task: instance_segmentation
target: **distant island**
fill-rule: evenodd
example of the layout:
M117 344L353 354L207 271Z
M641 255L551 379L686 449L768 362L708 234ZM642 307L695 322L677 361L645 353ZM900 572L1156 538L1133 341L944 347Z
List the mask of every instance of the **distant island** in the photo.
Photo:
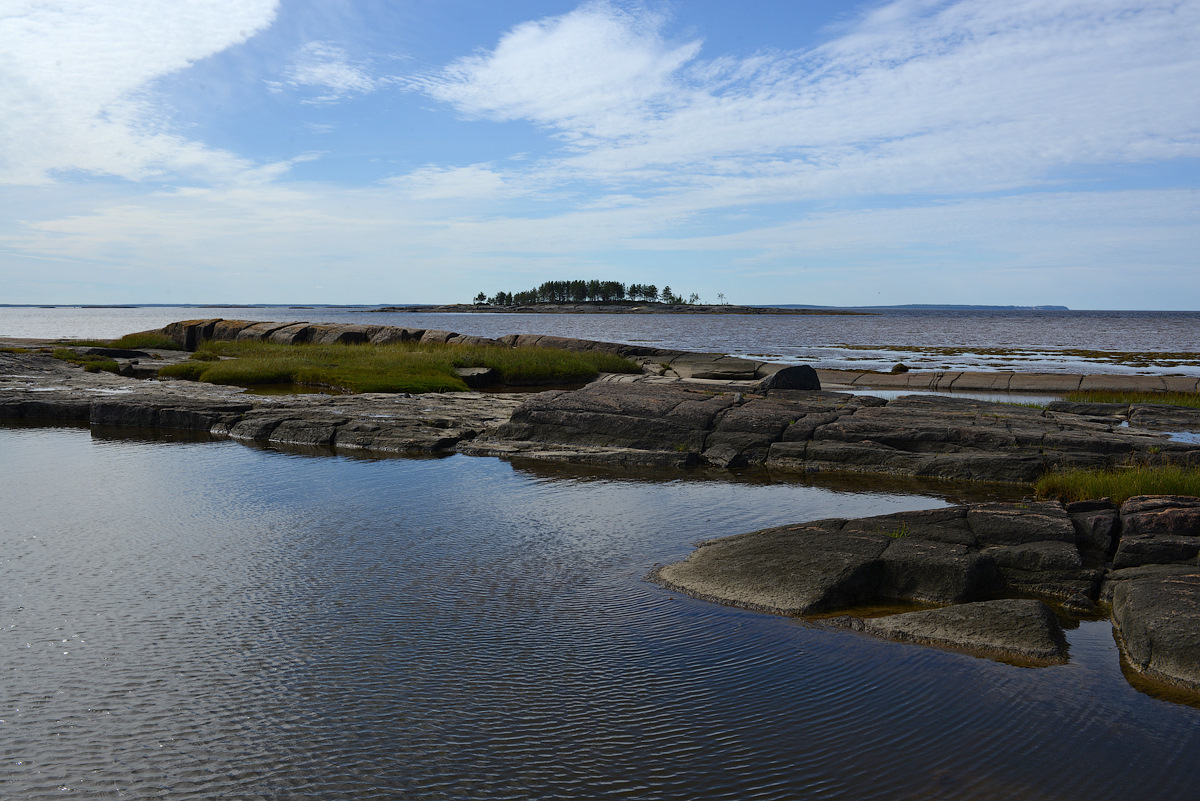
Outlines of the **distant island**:
M863 314L869 312L811 307L745 306L727 304L723 293L717 293L718 304L704 304L697 293L691 293L686 299L667 285L660 290L655 284L626 284L620 281L591 279L547 281L537 287L513 293L502 290L489 297L485 292L478 293L470 304L388 306L372 310L382 312L467 313L490 312L519 313L571 313L644 314L664 313L719 314Z
M515 305L495 305L490 303L389 306L360 310L369 313L377 312L394 313L498 313L557 314L730 314L755 315L869 315L874 312L847 309L793 308L766 306L743 306L730 304L710 305L699 303L628 302L604 301L593 302L585 301L577 303L565 303L543 302Z

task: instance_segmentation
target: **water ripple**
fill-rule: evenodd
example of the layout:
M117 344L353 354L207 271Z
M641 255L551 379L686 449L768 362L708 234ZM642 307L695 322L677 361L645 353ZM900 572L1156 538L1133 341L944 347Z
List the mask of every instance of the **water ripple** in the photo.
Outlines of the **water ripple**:
M501 798L766 799L1182 798L1199 778L1200 712L1139 695L1120 676L1110 632L1093 623L1072 632L1072 664L1031 670L695 601L644 581L653 564L683 557L697 540L793 520L937 506L942 499L845 491L797 483L656 481L519 472L496 460L459 457L435 461L318 459L217 443L151 443L92 438L77 429L0 429L0 545L4 575L0 613L0 797L42 799L74 791L86 798Z

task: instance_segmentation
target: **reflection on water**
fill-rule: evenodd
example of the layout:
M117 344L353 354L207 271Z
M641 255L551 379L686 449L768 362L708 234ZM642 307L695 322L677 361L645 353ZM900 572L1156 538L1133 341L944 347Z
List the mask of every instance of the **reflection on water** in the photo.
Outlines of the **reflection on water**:
M565 468L517 469L493 459L456 457L434 460L323 458L216 443L133 441L69 429L0 428L0 551L3 573L0 797L37 799L73 790L85 798L716 798L939 799L1184 798L1199 780L1200 712L1139 694L1122 678L1107 623L1086 623L1071 633L1072 664L1032 670L693 601L644 581L653 564L682 558L697 540L808 518L879 513L940 505L944 499L780 481L762 473L732 481L635 479Z

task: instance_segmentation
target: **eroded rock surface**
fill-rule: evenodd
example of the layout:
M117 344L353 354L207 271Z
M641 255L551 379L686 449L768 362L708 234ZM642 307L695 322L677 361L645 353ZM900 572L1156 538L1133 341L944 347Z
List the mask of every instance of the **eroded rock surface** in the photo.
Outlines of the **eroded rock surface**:
M486 342L510 347L541 346L606 349L643 360L647 373L605 377L582 389L525 395L432 396L400 402L394 395L316 396L266 399L190 382L132 382L83 371L40 355L5 354L0 379L0 416L78 420L108 424L207 430L244 439L330 445L388 452L456 450L466 453L596 464L666 467L762 465L778 471L837 471L1025 484L1055 467L1108 467L1131 460L1183 464L1200 464L1200 447L1125 425L1125 420L942 396L907 396L888 401L873 396L811 390L767 389L758 377L779 374L784 385L792 368L728 359L718 354L646 354L647 348L524 334ZM332 342L393 341L465 342L478 340L447 331L385 327L213 320L179 322L162 329L184 347L215 337ZM690 375L743 375L742 382L652 375L677 369ZM152 374L156 361L128 362L127 376ZM1121 557L1129 566L1149 559L1132 543ZM1104 520L1092 519L1094 549L1104 549ZM470 375L472 383L487 384L487 375ZM1160 538L1151 548L1161 550L1171 544Z
M1048 664L1065 659L1065 645L1056 619L1038 599L1054 602L1070 613L1091 616L1110 604L1116 633L1130 668L1158 680L1200 692L1200 565L1194 548L1177 549L1177 540L1200 541L1200 497L1140 496L1127 500L1119 511L1106 499L1063 505L1056 502L985 503L856 519L830 519L773 528L704 542L685 561L657 568L652 578L668 587L703 599L783 614L811 615L904 602L947 604L947 608L860 620L839 619L839 623L879 636L954 647ZM1116 561L1129 543L1164 541L1168 546L1138 551L1144 561L1129 567Z
M1067 643L1059 620L1044 602L1027 599L1001 599L956 605L938 609L904 613L885 617L852 619L849 624L854 630L889 639L965 650L972 653L1037 665L1061 664L1067 661Z
M1115 423L1106 425L1073 414L945 396L906 396L891 401L836 392L769 390L764 396L739 388L640 381L597 382L575 392L544 393L530 398L515 411L511 421L472 447L492 447L495 451L552 453L556 445L680 452L692 455L684 462L729 467L759 464L779 470L864 472L951 479L1021 483L1033 482L1046 470L1067 467L1112 467L1133 458L1183 464L1200 463L1200 448Z
M760 531L703 543L686 561L661 568L656 577L663 583L699 597L777 613L809 615L859 605L885 604L898 601L950 604L987 600L1016 592L1061 601L1072 599L1089 606L1098 594L1102 571L1084 567L1071 522L1060 503L984 504L848 520L833 519Z
M1153 678L1200 691L1200 570L1192 569L1119 582L1115 587L1112 604L1113 619L1124 655L1133 668Z

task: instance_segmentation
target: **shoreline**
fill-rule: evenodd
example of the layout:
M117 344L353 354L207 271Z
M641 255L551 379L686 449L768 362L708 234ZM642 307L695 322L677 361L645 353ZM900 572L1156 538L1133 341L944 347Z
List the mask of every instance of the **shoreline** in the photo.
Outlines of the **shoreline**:
M521 393L250 395L239 388L154 379L154 364L185 360L198 343L209 338L455 342L454 332L367 326L211 320L175 322L161 330L182 346L161 359L128 351L120 358L124 375L88 371L33 348L23 353L13 339L0 344L0 421L37 421L189 432L248 444L317 447L325 451L379 455L461 454L639 470L644 469L762 469L783 474L828 473L1006 485L1012 497L1046 471L1071 467L1115 467L1131 462L1200 467L1200 444L1169 438L1167 431L1200 431L1200 410L1156 404L1051 403L1039 408L953 396L953 390L1060 392L1078 388L1166 388L1168 376L1100 376L1004 373L878 373L827 371L705 354L536 335L510 335L490 344L612 350L642 363L641 375L606 374L580 389ZM704 543L686 561L657 569L653 575L668 587L717 602L804 616L890 600L946 605L943 609L890 616L881 622L829 621L867 634L1049 663L1067 660L1055 619L1039 602L996 604L1012 594L1051 601L1075 617L1111 613L1128 666L1140 675L1200 690L1200 655L1191 633L1200 628L1200 499L1134 500L1119 507L1104 502L985 504L932 513L902 513L884 518L803 523ZM950 391L946 395L916 394L889 399L835 390L868 388ZM1010 640L1013 628L1029 631L1029 639Z
M1200 410L1151 404L1072 404L1060 401L1033 408L955 395L954 391L1063 393L1078 388L1195 391L1196 381L1176 377L997 373L879 373L827 371L727 356L540 335L509 335L493 340L446 331L349 324L268 323L214 318L171 323L158 332L180 345L170 360L181 361L205 339L252 339L287 344L423 342L608 351L641 363L642 373L605 375L580 389L428 395L255 395L233 388L182 381L148 380L167 362L136 353L115 354L121 376L89 372L42 354L0 353L0 418L50 418L105 425L181 428L247 441L320 446L379 453L451 452L585 464L685 468L703 465L728 469L759 466L787 473L838 472L1026 484L1052 468L1116 466L1132 458L1164 464L1200 464L1200 444L1174 440L1162 432L1200 431ZM854 392L869 388L944 394L913 394L887 400ZM774 386L765 382L808 370L808 383Z

